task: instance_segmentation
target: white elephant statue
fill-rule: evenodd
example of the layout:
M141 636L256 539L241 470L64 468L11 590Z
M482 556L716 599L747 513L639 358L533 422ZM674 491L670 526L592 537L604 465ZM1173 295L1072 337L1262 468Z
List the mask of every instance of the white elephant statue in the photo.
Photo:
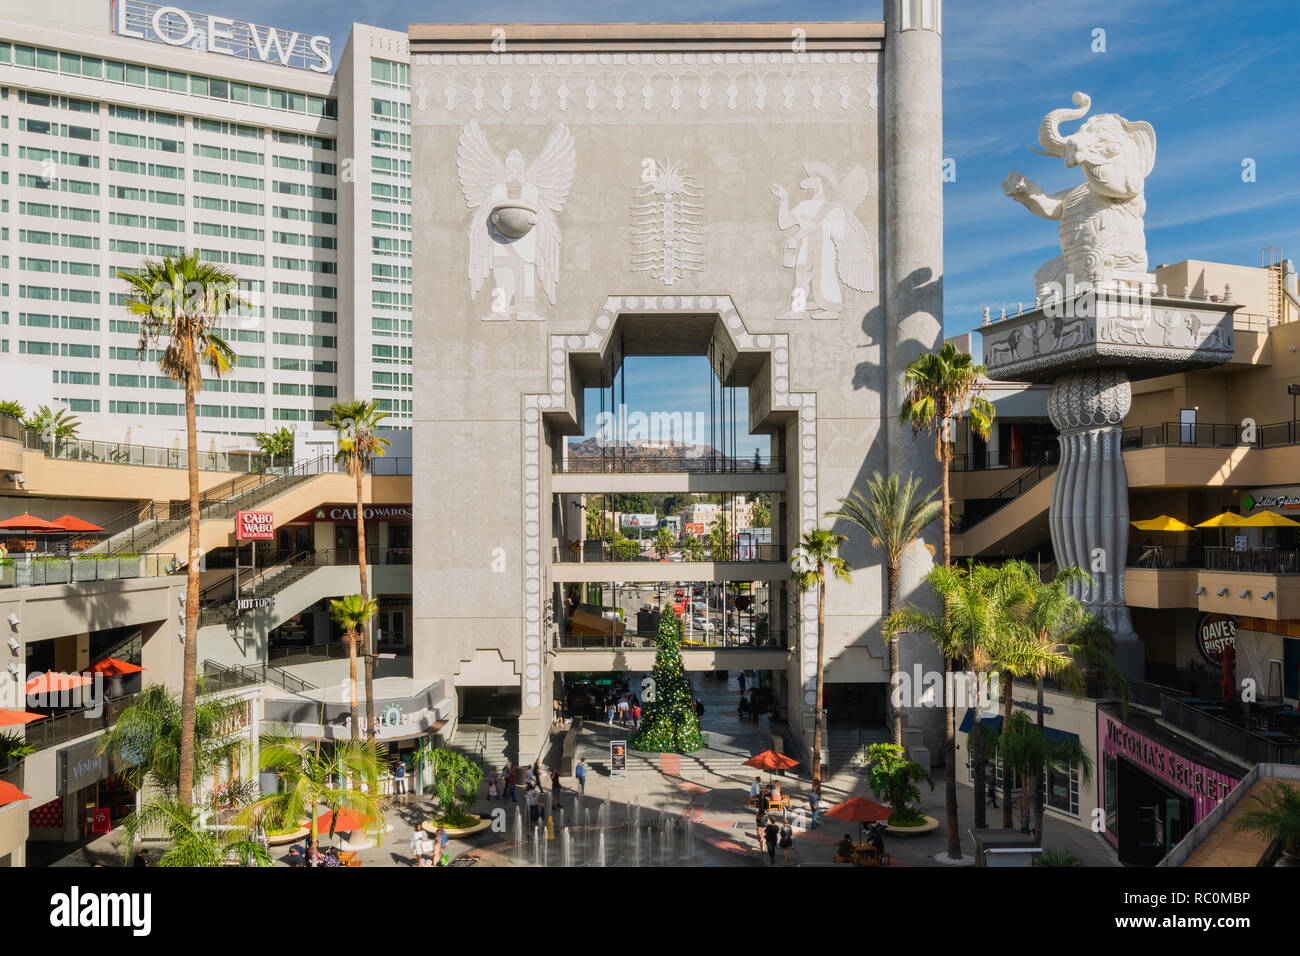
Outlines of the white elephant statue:
M1145 211L1144 181L1153 168L1156 142L1153 126L1144 122L1131 122L1115 114L1095 114L1069 136L1061 134L1061 123L1084 118L1090 106L1090 97L1078 91L1072 97L1077 108L1052 110L1042 121L1038 137L1047 155L1063 158L1066 167L1081 167L1085 182L1050 196L1020 173L1012 171L1003 183L1003 191L1041 218L1058 220L1062 255L1044 264L1034 276L1040 304L1086 284L1095 288L1112 273L1146 273L1148 264L1143 223Z

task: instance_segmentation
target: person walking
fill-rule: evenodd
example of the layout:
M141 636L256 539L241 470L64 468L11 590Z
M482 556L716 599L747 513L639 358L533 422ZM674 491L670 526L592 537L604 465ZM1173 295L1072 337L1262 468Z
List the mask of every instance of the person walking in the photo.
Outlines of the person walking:
M488 799L490 803L497 799L499 793L496 773L494 772L489 776L488 787Z
M574 770L574 775L578 781L581 794L585 794L585 783L587 768L585 758L580 758Z
M760 805L755 817L756 831L759 850L760 854L765 851L765 828L767 821L767 814L765 809Z
M642 712L641 706L634 701L631 706L631 712L633 727L634 730L639 729L639 722Z
M810 792L809 798L809 802L811 814L811 820L810 829L816 829L821 809L821 789L820 784L814 784Z
M606 700L606 709L607 723L612 725L615 719L616 701L612 695Z
M626 726L629 715L629 704L628 700L625 696L619 698L617 706L618 712L618 722L620 726Z
M541 790L544 772L539 760L536 759L532 767L533 781L536 787Z
M406 791L405 786L405 765L400 759L396 765L394 772L394 796L405 795Z
M558 766L551 770L550 777L552 792L557 803L562 790L560 770Z
M412 833L409 848L417 867L424 867L428 865L428 858L431 848L426 831L420 825Z
M434 846L434 852L436 856L435 866L446 866L449 862L449 836L444 827L440 825L437 830L433 840Z
M743 670L738 673L738 683L740 692L743 694L745 690L745 675Z
M553 701L553 705L554 717L553 722L556 727L561 727L563 724L561 702L557 697Z
M770 859L771 865L775 865L775 858L780 836L780 830L774 818L769 816L763 830L764 836L764 840Z
M531 784L526 785L525 800L529 810L529 815L530 825L536 825L540 817L540 808L539 803L540 791Z
M503 800L507 799L511 802L518 802L516 790L516 769L507 762L507 768L505 774L505 781L506 791Z
M789 855L793 842L793 831L788 817L783 817L782 824L779 831L778 845L783 850L783 862L787 864L790 862Z

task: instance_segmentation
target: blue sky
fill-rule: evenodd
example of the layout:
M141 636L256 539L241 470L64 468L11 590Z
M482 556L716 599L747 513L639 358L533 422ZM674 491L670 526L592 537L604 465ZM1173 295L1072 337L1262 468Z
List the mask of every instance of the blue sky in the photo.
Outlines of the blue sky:
M1300 259L1300 129L1296 100L1300 22L1294 0L1146 0L1142 3L1113 0L947 0L944 19L945 156L956 161L956 179L945 187L945 332L958 335L977 325L983 307L1012 309L1032 295L1032 272L1059 251L1055 224L1038 219L1001 193L1001 181L1014 168L1052 192L1078 182L1078 172L1033 152L1038 123L1048 110L1069 104L1073 90L1090 94L1094 112L1112 112L1153 123L1158 141L1155 169L1147 181L1147 241L1151 265L1195 258L1258 266L1261 247L1275 246ZM340 51L353 19L400 30L409 22L540 22L714 20L879 20L880 0L865 3L662 0L658 3L482 0L476 3L317 0L306 15L301 4L287 0L221 0L212 10L270 25L329 33ZM663 359L628 381L648 402L664 394L663 382L700 379L707 405L703 364ZM1256 182L1242 182L1242 162L1254 159ZM1093 52L1094 30L1105 30L1105 52ZM677 402L643 407L689 409Z

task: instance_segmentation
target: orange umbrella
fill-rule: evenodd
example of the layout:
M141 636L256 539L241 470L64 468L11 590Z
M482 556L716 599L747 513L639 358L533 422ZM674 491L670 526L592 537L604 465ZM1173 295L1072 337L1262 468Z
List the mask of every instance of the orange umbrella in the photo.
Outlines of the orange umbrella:
M850 822L865 823L886 820L891 816L892 812L889 808L870 800L860 797L855 797L836 805L826 812L826 816Z
M0 807L23 800L28 800L32 798L20 790L15 786L4 781L0 781Z
M798 766L799 762L785 755L777 753L771 750L767 750L755 756L744 762L745 766L766 770L770 772L788 770Z
M143 671L144 667L114 658L108 657L91 666L90 671L107 676L123 676Z
M57 524L34 516L29 513L25 513L12 518L0 521L0 530L43 532L63 532L68 530Z
M89 533L105 531L104 528L69 514L66 514L53 520L53 523L70 532Z
M83 674L71 674L52 672L47 672L29 680L26 685L25 690L26 695L31 696L64 692L91 683L91 678Z
M44 719L44 715L0 708L0 726L5 726L30 723L37 720Z
M330 832L332 822L334 832L348 832L365 829L372 820L367 814L345 809L336 815L331 811L327 811L317 818L318 831L326 833Z

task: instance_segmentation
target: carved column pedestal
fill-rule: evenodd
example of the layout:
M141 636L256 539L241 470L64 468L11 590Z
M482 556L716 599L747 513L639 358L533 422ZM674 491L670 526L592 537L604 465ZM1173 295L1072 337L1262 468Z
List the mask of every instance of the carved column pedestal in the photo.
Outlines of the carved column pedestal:
M1142 647L1133 627L1123 591L1129 531L1128 485L1121 449L1122 424L1131 406L1131 389L1127 373L1120 368L1096 368L1064 375L1053 384L1048 399L1048 413L1059 434L1060 459L1049 514L1051 538L1059 566L1084 568L1093 576L1092 584L1079 587L1075 593L1088 610L1102 618L1112 631L1117 643L1117 662L1126 672L1136 657L1137 677L1141 678Z

